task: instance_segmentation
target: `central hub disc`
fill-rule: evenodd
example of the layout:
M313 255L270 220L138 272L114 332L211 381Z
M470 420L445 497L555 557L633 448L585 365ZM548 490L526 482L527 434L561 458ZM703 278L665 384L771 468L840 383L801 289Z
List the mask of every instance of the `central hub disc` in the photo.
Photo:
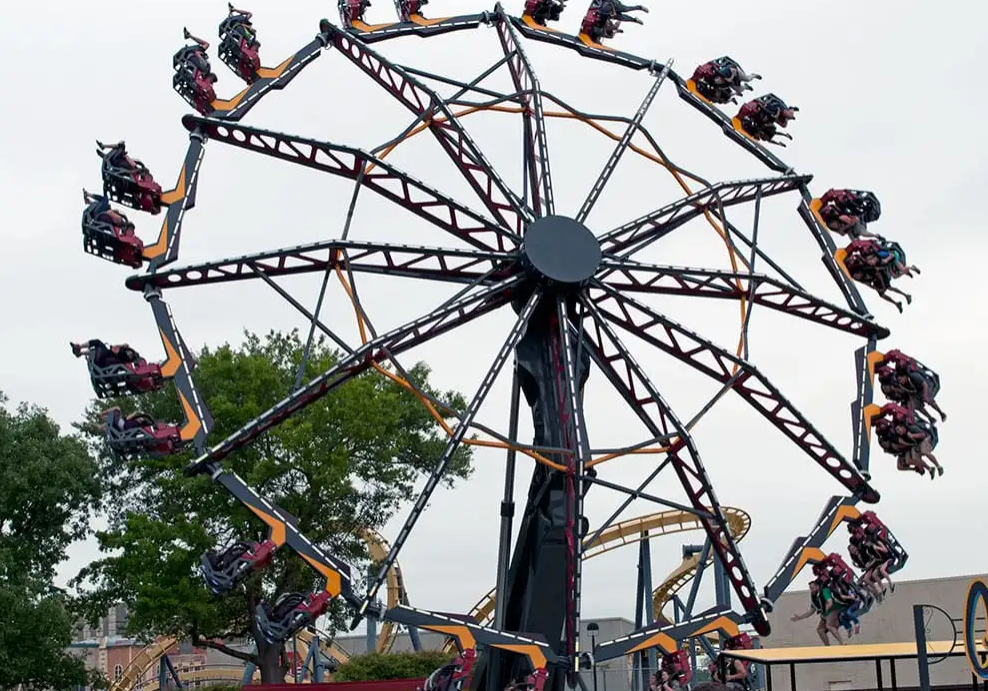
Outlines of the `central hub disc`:
M555 285L574 287L585 285L597 273L602 257L600 244L592 232L584 225L571 218L553 215L538 219L528 226L522 247L523 256L530 269L543 280Z

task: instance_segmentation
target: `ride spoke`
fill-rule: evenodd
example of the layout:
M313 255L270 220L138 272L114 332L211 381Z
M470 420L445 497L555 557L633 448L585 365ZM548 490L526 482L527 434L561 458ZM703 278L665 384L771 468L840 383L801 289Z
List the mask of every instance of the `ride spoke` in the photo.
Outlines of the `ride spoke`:
M133 290L143 290L146 285L162 289L247 280L262 276L273 278L347 268L355 272L465 284L480 282L488 284L501 280L516 272L513 255L487 251L338 240L321 242L181 267L155 273L133 276L127 280L127 286Z
M622 293L663 294L724 299L743 300L842 331L865 337L885 338L890 331L861 314L819 299L811 294L763 274L677 267L641 263L628 260L619 261L604 260L601 265L603 271L597 279Z
M513 277L474 293L367 342L353 353L342 358L330 369L306 384L193 461L186 471L192 474L201 472L208 464L219 461L252 441L271 428L370 368L371 364L383 360L388 354L397 355L508 304L523 280L519 277Z
M436 92L414 77L402 67L384 58L354 36L336 27L330 27L330 41L341 53L383 87L416 115L426 122L440 144L493 215L503 226L517 234L534 219L532 213L509 188L442 98Z
M497 30L516 91L523 95L521 99L524 110L523 117L525 144L525 167L528 180L527 185L532 191L533 206L540 217L549 216L555 213L554 195L547 139L546 126L540 82L531 65L516 31L503 10L499 6Z
M694 218L707 213L715 212L718 207L734 206L752 201L759 194L764 198L799 189L813 177L806 175L786 175L786 176L717 183L608 232L600 238L602 251L609 255L631 256Z
M386 579L388 573L433 493L449 467L457 450L501 371L524 334L530 318L541 298L541 291L536 290L530 297L520 312L515 324L494 360L459 423L448 440L447 445L428 478L409 515L392 544L388 554L368 588L367 594L358 612L358 616L363 615L369 605L374 599L379 589Z
M672 59L663 68L655 79L650 89L627 128L624 134L612 152L602 171L593 185L576 217L577 222L584 223L600 197L623 155L631 143L661 86L664 82L671 68Z
M721 383L734 380L732 387L743 398L846 488L860 495L865 502L878 502L879 494L860 473L782 394L759 370L749 363L610 286L596 282L591 287L591 300L601 314L611 322Z
M492 251L504 251L517 245L521 240L517 234L492 222L481 215L390 164L360 149L330 143L187 114L182 123L190 130L200 127L207 133L210 139L325 172L355 181L415 214L476 248Z
M674 431L677 437L668 446L668 458L726 571L741 602L757 630L764 635L768 634L769 625L759 601L756 588L727 524L727 520L690 434L665 401L657 389L594 304L585 300L593 322L587 333L587 341L596 355L595 359L608 380L628 403L652 434L658 437ZM620 363L621 370L615 368L615 363Z

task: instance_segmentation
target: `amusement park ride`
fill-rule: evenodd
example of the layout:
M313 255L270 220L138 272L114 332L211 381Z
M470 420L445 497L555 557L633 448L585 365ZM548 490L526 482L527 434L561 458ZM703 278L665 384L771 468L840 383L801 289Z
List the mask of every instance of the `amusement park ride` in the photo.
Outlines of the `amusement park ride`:
M772 604L808 563L822 580L839 582L860 595L866 587L839 555L821 551L826 538L849 521L860 569L897 571L908 555L874 513L856 507L879 502L869 471L872 432L901 469L937 477L935 403L940 380L932 370L898 350L878 351L876 342L891 334L867 310L858 288L864 284L892 303L896 278L915 274L900 246L868 230L882 212L873 192L838 188L816 198L807 188L812 176L797 173L766 147L792 137L783 131L798 111L771 92L741 105L735 116L723 112L759 79L728 57L711 60L685 79L665 64L606 46L644 7L594 0L575 36L548 27L564 13L564 0L527 0L519 17L500 6L477 14L431 19L421 13L426 0L396 0L396 21L384 25L364 23L368 0L340 0L341 26L322 19L314 40L274 67L262 67L251 14L232 7L220 26L219 58L248 86L230 99L219 99L206 41L184 32L189 43L174 55L173 87L197 113L182 118L191 140L174 188L164 191L145 165L130 157L124 142L99 146L104 194L87 194L82 223L85 250L102 258L145 271L125 281L151 303L166 359L152 364L128 347L93 340L72 349L86 359L97 396L140 395L173 382L186 417L177 423L107 412L107 442L120 457L196 452L186 474L207 474L269 526L267 540L239 542L203 556L202 572L212 593L227 594L280 549L291 549L325 579L321 592L284 594L255 613L259 629L275 643L314 623L337 596L352 607L355 617L443 632L460 648L462 669L441 678L497 691L515 679L536 690L580 684L580 672L598 662L657 649L672 677L682 680L684 643L715 633L725 647L751 645L741 624L767 636ZM365 592L356 592L348 565L309 540L292 518L222 466L227 457L352 378L373 370L415 392L427 407L455 414L447 447ZM289 300L345 351L334 367L310 380L225 440L206 445L213 422L191 376L196 364L161 296L169 288L302 274L336 274L354 303L363 343L352 348L297 302ZM750 575L689 431L621 341L628 333L723 384L713 402L732 389L845 488L847 495L833 497L808 535L797 538L776 574L760 592ZM204 148L210 140L343 177L418 216L463 243L460 248L422 247L338 239L166 270L178 257L182 223L194 205ZM505 436L484 428L508 454L495 591L471 618L435 613L396 603L381 607L377 595L459 444L465 439L495 379L514 358L510 430ZM708 534L698 561L718 564L726 595L712 611L648 623L629 636L599 644L592 655L580 649L582 561L619 517L617 512L591 534L583 509L584 497L594 486L656 502L689 514ZM747 348L734 354L663 315L638 298L674 294L757 304L858 337L852 455L844 456L747 358ZM763 178L707 184L655 153L684 189L684 197L603 234L583 225L639 131L657 93L668 82L680 97L774 172ZM570 217L557 212L545 122L562 113L594 124L594 117L573 111L542 87L523 48L523 38L574 50L582 56L648 74L651 85L633 118L613 118L627 126L579 210ZM416 117L405 133L374 151L242 125L243 118L265 95L284 88L327 49L354 65ZM420 344L507 306L517 319L466 410L455 411L418 390L395 358ZM757 246L761 200L795 192L799 214L819 245L824 264L848 303L839 307L808 293ZM370 45L405 36L429 37L485 26L495 31L504 58L469 84L392 62ZM375 331L351 284L360 271L461 284L463 291L433 311L385 334ZM649 431L648 441L605 453L592 448L586 434L582 388L593 368L617 390ZM725 271L645 264L634 254L701 216L724 238L745 270ZM431 133L477 195L485 210L476 211L386 161L387 153L417 129ZM496 171L465 127L466 112L487 109L521 113L524 127L524 188L519 195ZM665 457L637 488L598 478L598 464L633 452ZM513 481L518 454L535 460L531 486L512 548ZM647 487L663 469L677 476L689 501L682 505L648 494ZM110 203L163 217L157 239L145 245L131 221ZM750 237L725 219L724 208L753 203L755 226ZM536 437L531 445L517 439L522 394L532 413ZM478 83L506 65L515 92L498 94ZM427 80L458 86L458 93L442 98ZM771 266L782 279L755 272L756 261ZM875 376L888 403L873 403ZM493 100L478 103L464 97L472 92ZM729 608L732 587L741 611Z

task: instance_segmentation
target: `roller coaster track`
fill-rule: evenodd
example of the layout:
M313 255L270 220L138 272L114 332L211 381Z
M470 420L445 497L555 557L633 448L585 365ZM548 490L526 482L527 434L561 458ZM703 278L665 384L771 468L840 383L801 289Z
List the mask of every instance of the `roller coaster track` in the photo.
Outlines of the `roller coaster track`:
M179 641L174 637L163 637L140 650L123 671L122 676L111 684L108 691L133 691L151 668ZM387 608L392 608L407 601L403 575L400 565L397 561L388 572L386 580L386 589ZM360 538L364 541L372 562L381 562L387 557L390 547L386 540L375 531L363 528L359 533ZM391 649L399 633L398 627L394 622L383 621L376 642L376 651L385 653ZM321 652L341 663L349 659L350 653L333 641L327 642L320 639ZM296 635L297 641L306 647L299 649L299 655L304 658L313 639L318 637L309 631L303 630ZM144 682L140 691L151 691L151 682ZM244 668L239 668L237 682L242 678ZM153 682L153 689L157 689L157 678ZM292 677L286 677L286 681L292 681Z
M597 540L584 543L584 559L590 559L615 549L655 538L705 529L696 515L684 511L670 510L627 520L616 524L603 531ZM686 557L652 593L654 617L662 617L662 611L674 595L692 579L699 567L700 556ZM749 532L751 522L750 516L742 510L730 507L723 507L729 531L736 542L740 540ZM480 624L490 625L495 607L495 590L491 589L470 611L470 615ZM453 642L448 640L443 649L449 653L455 650ZM711 563L713 559L712 553L707 563Z

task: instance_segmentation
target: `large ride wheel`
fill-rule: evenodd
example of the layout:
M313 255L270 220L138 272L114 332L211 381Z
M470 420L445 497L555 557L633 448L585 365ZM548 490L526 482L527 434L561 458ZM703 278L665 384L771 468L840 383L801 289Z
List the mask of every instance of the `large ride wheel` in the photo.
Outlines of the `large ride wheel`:
M477 689L499 689L532 666L535 686L572 684L583 665L579 645L582 553L615 522L618 512L590 533L582 508L586 491L608 489L695 515L732 586L742 612L721 611L675 625L663 623L598 647L598 662L719 629L734 637L742 623L768 635L767 610L805 564L823 560L822 543L842 521L858 517L857 503L879 501L868 472L872 389L877 341L890 333L870 315L808 188L811 176L797 173L764 146L774 129L753 129L753 115L726 116L703 87L659 62L614 50L600 42L615 33L595 2L576 37L547 29L556 2L529 0L522 16L511 16L499 5L486 13L426 20L416 0L396 0L398 22L366 25L360 1L341 0L342 27L322 19L316 39L274 68L257 68L246 89L230 99L188 100L200 113L182 118L192 140L175 188L159 195L166 210L157 241L142 249L148 270L127 280L127 288L143 292L152 305L167 355L159 374L174 381L186 413L185 423L167 431L174 451L192 445L199 455L186 472L209 474L270 526L268 542L245 551L242 564L264 566L258 554L288 546L325 577L325 590L296 605L281 631L311 623L335 596L352 605L356 615L445 632L464 649L487 644L493 652L473 675ZM349 380L374 371L415 392L449 434L449 442L366 592L356 593L349 566L304 537L304 528L222 466L224 459ZM333 368L307 381L235 434L207 448L211 419L195 389L192 360L161 297L166 289L259 279L274 286L274 278L308 273L336 277L352 300L362 342L350 345L319 318L323 294L312 312L290 297L312 326L337 342L343 354ZM535 466L516 544L501 540L493 627L483 626L399 604L382 612L376 597L459 445L467 442L508 449L511 475L518 454L532 459ZM848 493L833 498L810 535L798 539L764 592L755 586L689 430L728 391L735 391ZM175 268L182 222L194 205L205 145L223 144L354 182L354 194L337 239ZM848 456L824 436L747 356L748 318L755 304L860 338L853 449ZM285 86L326 50L350 63L413 115L411 126L373 153L332 138L332 142L240 122L261 98ZM514 310L514 323L466 409L455 411L420 391L397 359L413 348L498 310ZM669 161L644 124L651 104L664 84L772 171L763 178L710 182ZM523 36L644 74L644 100L633 117L595 116L575 111L543 86L523 48ZM790 279L758 245L758 210L765 199L790 194L848 305L841 306L815 296ZM473 82L432 75L391 60L373 44L403 36L429 37L487 26L504 58ZM586 223L623 156L643 153L639 139L652 148L643 155L674 175L684 196L600 233ZM546 121L554 117L573 118L609 132L617 144L585 198L556 199ZM453 284L455 296L399 327L379 334L359 298L354 278L362 272ZM720 392L689 421L673 411L625 343L631 337L720 383ZM647 436L619 449L594 449L584 419L583 386L592 373L609 383L646 427ZM730 270L648 264L635 259L641 251L694 220L706 222L724 239L732 261ZM724 348L664 315L648 299L654 294L737 301L742 307L738 350ZM371 203L399 205L445 234L450 246L428 247L348 238L355 207ZM510 187L470 132L467 115L481 109L520 113L524 130L522 190ZM391 164L387 156L400 142L418 132L433 136L475 196L465 203ZM511 430L502 434L476 422L478 410L513 358ZM598 478L596 466L628 454L654 460L653 469L636 488ZM686 498L679 502L647 492L659 473L675 476ZM755 226L750 237L727 220L725 208L753 205ZM536 438L530 443L516 438L522 395L531 410ZM508 70L514 90L506 94L477 85L495 70ZM789 108L769 94L752 108ZM460 87L455 95L440 95L436 81ZM146 446L158 453L164 447L150 431ZM511 537L511 516L503 511L502 533ZM756 265L771 266L781 278L756 271ZM442 421L451 411L458 420L453 426ZM508 489L502 506L514 506ZM490 439L467 438L478 431Z

